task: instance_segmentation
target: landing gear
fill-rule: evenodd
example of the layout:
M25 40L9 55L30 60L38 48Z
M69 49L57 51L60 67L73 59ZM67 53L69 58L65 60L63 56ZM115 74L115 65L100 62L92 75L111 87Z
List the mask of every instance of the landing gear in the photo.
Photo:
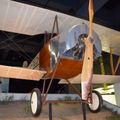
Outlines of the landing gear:
M31 111L33 116L36 117L40 115L42 108L42 99L40 90L38 88L34 88L36 89L33 89L31 94L30 103Z
M40 90L38 88L34 88L36 89L33 89L31 94L30 103L31 111L33 116L36 117L40 115L42 110L42 98ZM90 111L94 113L100 112L101 108L102 108L103 102L102 97L99 92L95 91L92 91L92 104L87 104L87 106ZM83 109L84 119L86 119L85 104L84 102L83 104ZM51 108L50 109L51 111ZM51 113L50 114L51 116Z
M95 113L100 112L101 109L103 105L103 102L102 97L99 92L95 91L92 91L92 104L87 104L88 109L92 112Z

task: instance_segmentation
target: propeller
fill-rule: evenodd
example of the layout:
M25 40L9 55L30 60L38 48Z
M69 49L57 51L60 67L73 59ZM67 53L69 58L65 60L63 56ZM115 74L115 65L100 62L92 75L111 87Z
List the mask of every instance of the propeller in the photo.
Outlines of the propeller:
M93 69L93 43L94 41L92 37L93 29L93 18L94 14L93 7L93 0L89 0L89 8L88 6L89 14L89 28L88 37L86 38L84 38L85 48L84 54L84 58L82 70L81 76L82 94L82 100L84 100L88 102L92 103L92 97L90 93L92 93L91 88L92 81Z
M88 7L89 13L89 30L88 37L92 37L92 33L93 25L93 18L94 14L93 7L93 0L89 0L89 9Z

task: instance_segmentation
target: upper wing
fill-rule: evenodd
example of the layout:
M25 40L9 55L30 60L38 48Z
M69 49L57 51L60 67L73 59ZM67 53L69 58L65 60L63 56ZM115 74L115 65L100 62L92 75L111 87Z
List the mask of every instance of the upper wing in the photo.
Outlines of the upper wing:
M53 11L43 8L33 6L9 0L0 0L0 11L2 11L0 14L0 30L9 31L17 33L28 34L28 35L43 34L46 30L51 33L51 31L54 19L53 19L57 14L60 28L60 33L62 33L63 32L65 36L65 32L67 33L70 28L74 25L85 23L89 24L88 23L88 21L78 18L74 17L64 14L54 11ZM94 23L94 30L99 36L102 41L102 50L108 52L109 52L109 47L111 46L113 49L113 53L120 55L120 32L111 29ZM25 11L26 12L21 12L21 11Z
M8 66L0 65L0 77L11 78L21 79L28 80L36 80L36 81L41 79L46 72L45 71L35 70L24 68L18 67L14 67Z
M92 83L96 84L107 83L113 83L120 82L120 75L102 75L94 74L93 77ZM80 84L81 80L81 74L76 77L69 79L69 81L73 84ZM58 83L63 84L67 84L67 82L63 79Z

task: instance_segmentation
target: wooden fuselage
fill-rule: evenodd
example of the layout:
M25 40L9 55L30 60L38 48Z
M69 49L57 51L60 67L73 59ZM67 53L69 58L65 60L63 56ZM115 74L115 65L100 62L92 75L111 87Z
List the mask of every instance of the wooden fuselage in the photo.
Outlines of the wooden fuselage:
M64 58L60 58L60 61L57 67L54 78L61 79L66 79L74 77L81 73L82 69L83 61L81 60L82 61L78 60L75 60L71 58L66 58L62 57ZM50 62L50 56L51 58L50 53L49 46L49 42L47 42L44 46L40 52L40 58L39 56L40 60L39 62L40 64L40 68L45 69L43 70L47 71L47 75L44 77L49 79L50 77L51 79L52 74L53 76L53 70L54 72L53 68L51 71Z

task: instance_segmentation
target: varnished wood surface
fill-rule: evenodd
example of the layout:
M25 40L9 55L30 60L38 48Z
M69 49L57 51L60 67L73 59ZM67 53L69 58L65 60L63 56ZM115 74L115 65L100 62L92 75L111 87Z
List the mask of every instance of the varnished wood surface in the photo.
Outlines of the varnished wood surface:
M79 74L80 74L82 70L82 66L83 62L78 60L75 60L67 58L62 58L61 57L60 62L58 65L54 78L62 78L66 79L74 77ZM50 57L49 46L48 48L49 43L47 43L43 48L40 53L40 67L45 70L49 73L46 77L47 78L51 78L51 77L53 73L54 72L50 72L50 71L54 71L50 69Z
M82 81L87 81L91 80L93 72L93 43L91 43L90 38L88 38L84 40L85 46L85 51L84 56L83 67L81 77L81 81L84 82Z

